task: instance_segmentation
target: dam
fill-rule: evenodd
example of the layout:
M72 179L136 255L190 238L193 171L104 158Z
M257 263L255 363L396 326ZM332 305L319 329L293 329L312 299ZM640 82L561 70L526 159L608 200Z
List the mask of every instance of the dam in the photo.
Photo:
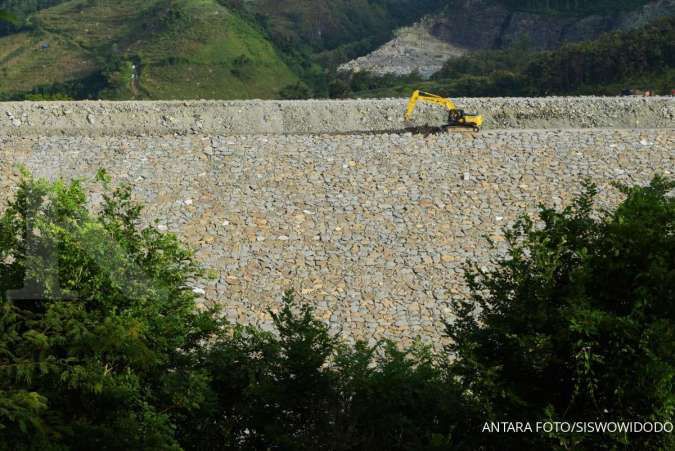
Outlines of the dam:
M668 97L638 98L556 97L539 99L457 99L460 108L485 115L486 123L482 132L412 133L402 119L406 99L325 101L47 102L0 103L0 212L16 188L21 165L40 178L80 178L92 192L92 203L101 199L93 176L104 167L116 183L132 183L135 198L144 205L144 221L176 234L195 251L196 258L215 276L198 286L205 300L222 303L228 319L270 327L269 309L278 309L283 291L293 288L298 298L314 305L318 317L347 339L390 339L406 344L418 337L427 342L442 343L443 321L452 319L452 301L469 295L463 275L466 263L489 268L507 249L503 231L522 214L536 215L540 204L563 208L579 193L585 178L598 184L598 207L611 208L623 198L613 183L646 184L657 173L673 176L675 169L675 99ZM447 116L442 110L420 105L414 127L439 126Z

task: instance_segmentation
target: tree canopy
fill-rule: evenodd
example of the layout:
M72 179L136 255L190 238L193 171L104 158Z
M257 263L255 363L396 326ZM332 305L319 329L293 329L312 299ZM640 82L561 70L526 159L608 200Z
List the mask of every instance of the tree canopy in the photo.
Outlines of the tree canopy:
M83 182L49 182L25 176L0 218L0 449L109 450L147 449L224 450L230 449L329 450L623 449L660 450L674 448L673 435L605 432L498 434L482 433L485 422L511 421L592 422L601 421L672 422L675 366L675 180L657 177L647 186L619 186L626 199L613 211L599 211L593 207L596 188L590 183L572 205L560 211L543 207L536 221L524 216L506 233L510 251L489 270L469 265L466 276L473 296L456 300L455 318L444 331L453 341L443 353L418 343L406 350L390 342L348 344L314 316L312 307L285 293L279 311L270 311L275 327L271 333L249 325L225 323L217 308L198 305L194 287L205 273L175 236L141 224L141 206L133 202L129 185L112 188L105 173L98 173L103 192L101 204L90 208Z

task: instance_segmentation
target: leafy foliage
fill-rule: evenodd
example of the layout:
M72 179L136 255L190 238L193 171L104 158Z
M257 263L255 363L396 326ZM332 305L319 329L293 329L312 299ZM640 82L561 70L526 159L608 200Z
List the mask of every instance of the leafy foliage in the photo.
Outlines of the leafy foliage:
M250 327L237 327L230 338L214 348L208 359L209 372L213 374L218 403L210 430L202 430L188 441L194 449L218 449L218 444L226 442L231 449L345 450L368 449L412 450L429 448L432 443L460 443L461 433L453 434L460 424L464 424L468 407L463 408L457 384L445 382L442 367L428 348L419 345L406 352L398 350L392 342L368 348L363 342L350 347L329 335L326 325L314 319L312 310L306 305L296 312L292 294L286 293L283 310L272 316L278 336Z
M525 216L509 232L510 254L489 272L474 268L467 273L474 297L457 303L457 320L446 326L453 343L444 356L418 343L405 351L390 343L348 345L314 317L312 308L285 294L281 310L272 313L274 333L251 326L225 324L216 308L198 307L191 286L204 273L174 236L140 224L141 207L131 201L131 187L110 188L106 174L97 176L103 190L101 206L91 210L82 182L49 182L25 177L0 219L0 449L154 449L219 450L228 449L331 450L620 449L672 449L672 434L480 434L484 421L604 421L673 421L675 351L675 198L675 181L656 177L648 187L621 187L627 199L613 212L597 213L592 207L596 190L591 184L573 205L560 212L542 207L539 226Z
M595 187L590 184L574 204L560 213L544 207L539 215L544 227L538 229L528 217L523 217L507 235L511 253L491 273L474 268L468 279L474 296L471 300L458 303L459 321L448 325L448 332L455 341L450 350L458 357L452 368L481 405L488 418L497 421L504 418L536 421L548 418L552 421L672 421L675 398L673 383L675 370L675 199L667 194L675 188L675 182L656 177L648 187L621 187L627 198L616 211L596 217L592 209ZM615 449L628 445L635 449L671 449L675 443L671 434L583 434L546 437L521 434L509 437L511 449L549 449L555 445L565 449Z
M574 14L611 13L622 10L631 10L641 6L650 0L498 0L503 4L512 10L542 13L570 13Z
M10 24L16 21L16 19L12 14L5 10L0 10L0 22L4 22Z
M311 92L305 84L298 82L298 83L284 87L280 92L280 97L283 99L293 100L294 99L307 99L311 98Z
M217 323L209 313L195 311L194 296L187 284L201 273L191 259L189 252L171 235L162 235L154 227L138 228L139 208L130 202L130 188L121 188L105 195L101 211L96 214L88 213L85 194L80 184L49 183L28 178L21 183L15 200L10 204L0 220L0 373L0 405L0 443L13 444L14 449L25 447L84 449L103 447L107 449L177 449L169 411L191 411L202 402L199 394L205 390L206 376L193 368L203 339L217 332ZM185 392L197 393L193 399L186 399Z
M47 449L293 449L359 449L384 446L388 449L427 449L432 440L443 443L459 440L451 433L465 414L456 384L443 384L443 372L429 349L419 346L409 353L397 350L393 344L347 346L328 333L327 326L315 319L309 306L298 310L290 293L284 297L284 309L273 315L276 335L250 327L225 325L214 309L198 310L190 286L201 273L189 253L173 236L139 224L140 207L131 201L131 188L124 186L109 192L105 174L98 176L104 187L103 204L95 214L89 211L81 182L51 183L26 176L0 221L0 448Z

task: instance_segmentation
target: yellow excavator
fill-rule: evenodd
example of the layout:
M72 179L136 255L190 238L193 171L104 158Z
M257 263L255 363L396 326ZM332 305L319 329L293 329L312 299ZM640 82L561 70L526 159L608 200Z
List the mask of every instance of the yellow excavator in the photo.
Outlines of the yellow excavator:
M409 100L406 112L404 117L406 121L410 121L416 106L419 101L444 106L448 111L448 121L447 128L457 127L462 128L470 128L477 132L483 124L483 116L470 113L466 113L462 110L457 108L453 101L447 98L417 90L414 91Z

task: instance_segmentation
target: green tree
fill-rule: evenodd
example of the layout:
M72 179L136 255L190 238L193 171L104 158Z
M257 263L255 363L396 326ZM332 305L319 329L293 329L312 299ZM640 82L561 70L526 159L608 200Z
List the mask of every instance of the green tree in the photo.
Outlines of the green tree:
M461 431L476 429L459 426L467 424L466 418L474 418L462 404L458 385L445 381L442 366L428 348L419 345L407 351L400 350L392 343L383 343L371 347L361 342L349 347L329 333L327 326L314 317L312 308L306 305L298 306L291 293L286 293L282 310L273 316L276 333L263 332L253 327L238 326L227 340L213 346L207 360L209 371L213 376L217 408L211 411L212 419L199 418L194 428L186 428L196 433L185 441L193 450L222 449L227 444L228 449L343 450L376 449L401 450L431 449L434 445L452 447L466 438Z
M198 312L195 307L195 296L189 286L200 273L190 254L173 235L160 233L153 227L139 227L140 207L132 202L129 186L105 191L100 212L92 213L87 209L86 196L80 183L45 182L25 176L14 199L0 218L0 449L179 449L175 435L176 419L202 407L209 390L209 376L195 367L204 339L217 333L220 325L211 311ZM102 173L98 179L107 187L107 180Z
M507 235L511 253L488 272L475 268L467 274L474 297L457 305L458 319L449 326L451 360L418 343L405 351L390 342L348 345L314 317L313 309L285 294L281 311L272 314L274 329L271 333L252 326L224 324L216 309L197 309L192 286L203 274L187 249L174 236L140 224L141 207L132 201L130 186L111 189L104 173L98 175L104 191L100 206L90 210L82 183L35 180L26 174L0 219L0 450L179 449L389 450L560 449L673 449L673 434L480 434L484 421L673 421L675 351L675 181L657 178L647 187L621 188L627 198L615 211L598 213L592 207L595 189L591 184L573 205L560 212L542 208L540 227L524 216Z
M16 20L15 16L14 16L7 11L3 10L0 10L0 22L14 23Z
M675 402L673 383L675 371L675 200L672 195L675 181L656 177L648 187L620 188L627 198L614 212L597 213L591 208L596 189L590 184L574 204L560 212L543 207L540 214L541 228L524 216L508 234L510 253L490 273L473 268L468 277L473 294L471 301L458 303L459 320L447 327L454 342L450 349L457 358L451 369L479 405L486 421L520 420L525 421L672 421ZM629 446L633 449L674 449L673 434L579 434L544 435L532 434L500 435L501 449L615 449Z
M111 190L105 173L97 177L104 187L101 207L90 211L82 183L36 180L26 174L0 220L0 449L269 449L361 449L382 447L394 450L428 449L433 444L444 446L458 442L462 436L455 428L466 414L457 384L444 382L442 367L428 348L418 346L409 351L400 351L392 343L349 346L328 332L327 326L315 318L309 305L298 306L290 293L285 296L283 310L273 314L275 333L240 325L229 327L220 320L216 310L198 311L191 286L202 274L191 255L174 236L140 224L140 206L132 202L130 186Z
M299 82L293 85L289 85L281 89L279 93L279 97L283 99L288 99L292 100L297 99L307 99L311 97L311 92L309 88L303 82Z

